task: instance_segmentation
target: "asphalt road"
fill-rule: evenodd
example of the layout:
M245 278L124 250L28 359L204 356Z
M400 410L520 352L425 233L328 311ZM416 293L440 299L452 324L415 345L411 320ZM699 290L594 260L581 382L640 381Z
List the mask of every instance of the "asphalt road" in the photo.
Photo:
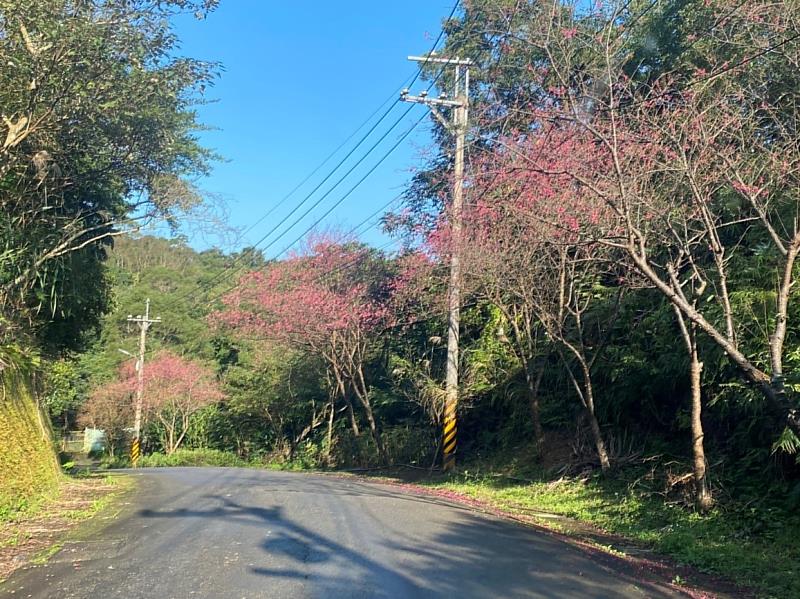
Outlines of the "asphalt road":
M177 468L135 472L142 484L114 523L70 542L45 565L17 571L0 589L0 597L69 598L211 598L230 599L329 597L390 598L420 597L661 598L680 596L666 589L640 582L597 564L591 557L553 537L525 527L425 497L403 494L393 487L325 476L223 468Z

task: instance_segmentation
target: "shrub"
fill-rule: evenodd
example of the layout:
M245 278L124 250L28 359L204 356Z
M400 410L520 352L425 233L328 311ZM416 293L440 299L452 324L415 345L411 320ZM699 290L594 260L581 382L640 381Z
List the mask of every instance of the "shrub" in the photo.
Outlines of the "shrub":
M246 467L252 464L231 453L210 449L179 449L171 454L155 453L142 457L139 464L143 467L213 466L228 467Z

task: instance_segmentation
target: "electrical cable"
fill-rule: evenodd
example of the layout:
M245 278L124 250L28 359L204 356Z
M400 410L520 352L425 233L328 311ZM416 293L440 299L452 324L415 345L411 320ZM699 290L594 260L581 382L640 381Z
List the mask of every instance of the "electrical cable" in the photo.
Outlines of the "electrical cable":
M383 121L391 111L400 101L397 97L380 118L357 143L313 190L306 195L297 206L254 244L249 250L251 254L257 249L260 244L276 231L312 197L346 162ZM323 200L350 174L355 170L377 146L379 144L375 144L354 166L327 191L325 195L312 206L312 210ZM245 232L248 232L261 222L289 197L306 182L320 169L322 165L320 165L282 200L265 215L263 216ZM237 262L241 262L245 257L246 252L244 252L236 258L232 264L205 283L207 287L206 291L210 290L210 286L225 277L225 272L234 267ZM428 54L433 54L444 36L444 29L443 27ZM422 68L418 67L414 75L409 82L404 85L410 86L414 84L422 74ZM447 18L448 21L452 19L461 1L457 0L454 4ZM333 152L323 163L327 162L337 152L346 144L348 140L355 136L355 132ZM180 301L193 294L192 290L175 299L174 302ZM402 116L384 135L379 142L385 139L388 134L402 119ZM356 132L365 126L369 121L380 109L379 107ZM281 234L278 239L295 226L297 221ZM442 70L439 74L429 88L432 88L436 80L442 75ZM411 106L403 115L403 117L410 112ZM305 217L310 211L306 211L301 219ZM240 272L240 268L235 271ZM381 106L385 105L385 101Z

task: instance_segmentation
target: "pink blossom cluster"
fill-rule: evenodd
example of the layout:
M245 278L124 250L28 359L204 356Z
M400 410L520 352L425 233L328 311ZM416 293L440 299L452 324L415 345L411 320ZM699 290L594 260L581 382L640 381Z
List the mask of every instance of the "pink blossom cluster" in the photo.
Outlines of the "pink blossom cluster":
M369 264L370 249L329 235L312 238L305 252L292 255L287 259L271 263L264 270L250 272L242 276L237 287L223 298L225 309L212 316L212 321L217 321L233 329L278 341L303 345L325 343L334 332L357 331L366 332L386 326L392 317L389 302L371 289L366 277L359 276L360 266Z

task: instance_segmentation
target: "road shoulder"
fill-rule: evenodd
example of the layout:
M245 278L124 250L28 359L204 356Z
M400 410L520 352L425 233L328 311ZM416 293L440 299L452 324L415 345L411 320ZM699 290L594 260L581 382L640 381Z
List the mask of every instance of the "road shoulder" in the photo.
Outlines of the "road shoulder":
M377 472L353 473L331 472L326 475L391 486L404 493L419 495L501 519L512 521L558 539L587 554L597 563L612 571L634 576L641 580L670 588L694 599L754 599L757 595L752 591L727 580L679 563L631 540L605 531L590 524L548 513L525 513L508 506L480 499L455 491L412 482L420 476L407 477L400 473Z
M0 534L0 586L15 572L23 567L40 565L60 550L64 543L76 535L81 535L111 523L118 517L124 499L133 490L134 480L128 476L95 474L84 478L70 478L63 483L57 495L44 503L33 513L20 513L12 521L4 522Z

